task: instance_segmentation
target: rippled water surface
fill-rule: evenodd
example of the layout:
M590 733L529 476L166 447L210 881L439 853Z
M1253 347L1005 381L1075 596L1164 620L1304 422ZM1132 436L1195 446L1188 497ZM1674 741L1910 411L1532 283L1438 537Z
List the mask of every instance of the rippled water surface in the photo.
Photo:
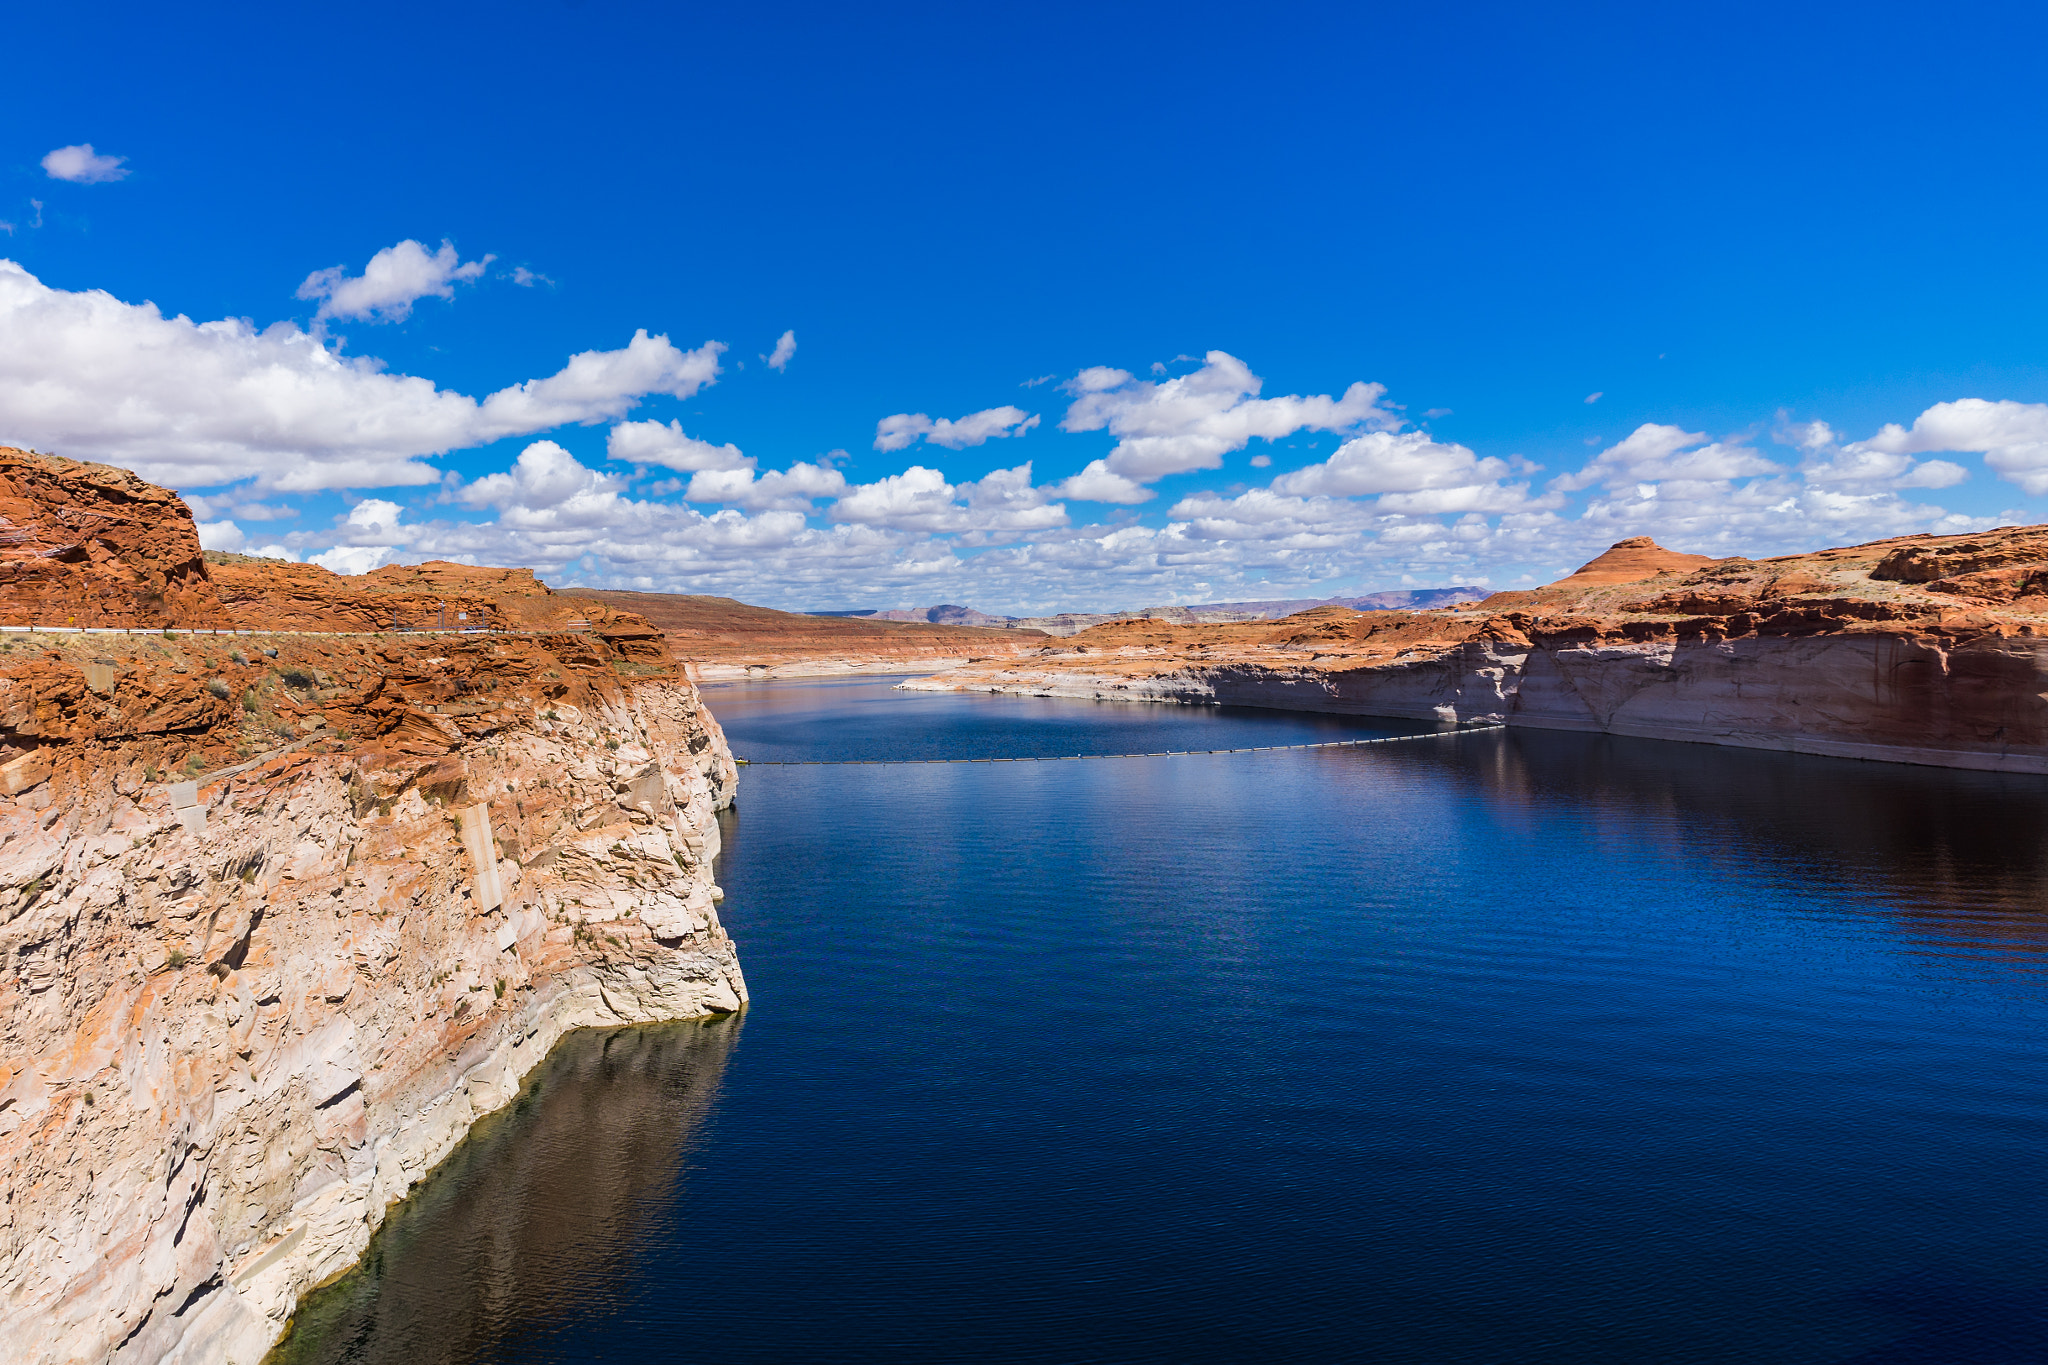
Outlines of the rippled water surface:
M559 1049L518 1111L489 1122L380 1236L365 1269L315 1299L283 1355L292 1361L950 1361L1992 1362L2048 1360L2047 781L1519 730L1363 748L1070 763L745 769L719 875L755 1003L734 1021L576 1037ZM867 680L707 688L738 753L758 758L1086 753L1304 742L1418 728L1332 717L905 693Z

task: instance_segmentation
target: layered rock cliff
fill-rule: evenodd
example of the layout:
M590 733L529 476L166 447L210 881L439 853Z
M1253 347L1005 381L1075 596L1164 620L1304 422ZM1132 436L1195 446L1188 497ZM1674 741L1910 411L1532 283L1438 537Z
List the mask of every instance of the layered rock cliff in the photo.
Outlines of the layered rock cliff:
M1094 628L1024 661L976 664L909 685L920 688L1248 705L1452 721L1473 720L2002 771L2048 773L2048 529L2034 526L1959 537L1911 537L1760 561L1679 555L1642 540L1623 542L1570 577L1540 590L1497 594L1472 611L1355 613L1327 607L1263 625L1176 627L1135 621Z
M222 611L176 498L89 467L0 457L0 477L55 480L0 508L26 544L57 545L60 526L79 532L75 579L36 566L14 579L39 615L81 583L125 586L104 596L153 634L0 634L0 1188L0 1360L258 1361L304 1292L350 1266L389 1209L572 1028L730 1013L747 998L736 956L715 912L716 811L732 802L736 771L720 730L680 671L634 650L632 629L476 636L218 635L176 629L188 616L217 625Z
M392 565L360 575L343 576L317 565L209 551L203 558L225 614L225 623L239 627L281 630L372 632L399 630L589 630L603 634L644 660L661 658L660 632L639 616L604 603L570 599L539 580L531 570L468 566L438 560L418 565Z

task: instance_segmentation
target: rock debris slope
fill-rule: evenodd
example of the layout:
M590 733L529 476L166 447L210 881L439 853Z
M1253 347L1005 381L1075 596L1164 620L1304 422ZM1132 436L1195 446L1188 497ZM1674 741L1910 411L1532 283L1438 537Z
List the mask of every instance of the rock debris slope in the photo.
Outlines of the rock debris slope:
M1519 725L2014 772L2048 773L2048 526L1948 537L1917 536L1758 561L1677 554L1641 538L1622 542L1565 580L1533 591L1496 593L1473 610L1359 613L1326 606L1271 623L1178 627L1136 620L1095 627L1023 660L988 661L908 685L917 688L1259 706L1452 721L1491 719Z
M349 1267L385 1214L569 1029L734 1012L747 990L715 908L716 811L732 802L737 772L718 726L676 668L635 656L631 621L613 639L592 631L493 636L0 635L0 1153L0 1360L258 1361L307 1289ZM184 504L86 465L70 467L46 503L24 494L4 507L11 526L53 542L52 526L86 527L112 546L74 561L84 581L120 586L143 625L219 619L205 565L172 525ZM66 520L108 486L132 507L155 503L154 540L116 519Z

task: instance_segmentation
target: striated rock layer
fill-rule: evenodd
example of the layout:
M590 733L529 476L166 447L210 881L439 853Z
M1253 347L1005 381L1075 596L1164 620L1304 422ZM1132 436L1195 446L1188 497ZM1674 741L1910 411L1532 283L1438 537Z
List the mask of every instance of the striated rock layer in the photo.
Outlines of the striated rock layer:
M643 618L599 602L568 599L540 581L530 569L483 568L436 560L418 565L392 565L360 575L343 576L317 565L209 551L203 557L225 613L222 625L255 629L357 632L486 629L505 631L589 629L619 642L632 641L635 657L661 658L660 633Z
M1457 722L1471 720L2000 771L2048 773L2048 527L2028 527L1955 537L1916 536L1759 561L1678 555L1644 540L1623 542L1567 579L1538 590L1495 594L1474 610L1358 613L1323 607L1272 624L1181 627L1137 620L1097 627L1025 660L972 664L907 686L1100 698L1263 706Z
M183 635L0 637L0 1020L0 1164L7 1172L0 1222L0 1359L257 1362L306 1290L350 1266L386 1213L569 1029L736 1011L747 990L714 906L715 811L732 801L736 771L718 727L675 669L631 660L600 637L227 637Z

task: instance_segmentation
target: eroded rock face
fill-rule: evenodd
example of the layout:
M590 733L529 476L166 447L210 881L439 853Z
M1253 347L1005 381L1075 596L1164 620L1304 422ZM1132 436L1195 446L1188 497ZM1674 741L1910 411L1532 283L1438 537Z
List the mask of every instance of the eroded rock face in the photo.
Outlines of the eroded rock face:
M0 1150L8 1195L0 1223L0 1354L11 1360L256 1361L279 1333L300 1293L351 1265L388 1209L570 1029L736 1011L746 987L714 906L715 811L732 801L736 772L717 725L674 671L633 664L596 636L553 639L314 640L301 637L57 637L52 648L0 647L0 735L19 781L0 802Z
M0 446L0 624L146 627L216 623L222 606L208 576L190 512L177 495L122 469Z
M1355 613L1324 607L1270 624L1185 627L1133 620L1086 631L1025 661L988 662L908 685L917 688L1252 705L1449 721L1473 720L2003 771L2048 773L2048 529L2034 527L1947 538L1915 537L1760 561L1675 555L1645 540L1623 542L1570 577L1538 590L1495 594L1474 611Z
M504 631L589 631L605 636L631 657L649 661L662 659L661 634L642 617L602 603L556 594L530 570L479 567L436 561L418 565L392 565L361 575L343 576L318 565L207 551L206 567L217 588L225 614L216 624L238 628L327 632L364 632L485 629Z

